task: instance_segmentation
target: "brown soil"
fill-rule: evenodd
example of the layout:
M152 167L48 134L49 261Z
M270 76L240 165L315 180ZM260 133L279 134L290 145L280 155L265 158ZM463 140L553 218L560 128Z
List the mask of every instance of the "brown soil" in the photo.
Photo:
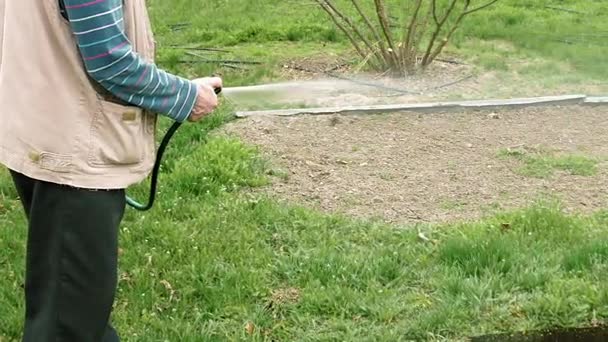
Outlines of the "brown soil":
M526 146L549 148L564 153L581 153L591 157L604 158L608 155L608 125L606 109L600 107L562 106L558 107L538 107L512 110L422 114L407 112L387 115L343 116L255 117L234 122L225 127L226 133L237 135L247 142L259 146L275 166L286 170L286 177L273 177L273 184L263 190L290 202L307 205L329 212L337 212L359 217L377 217L393 223L436 222L474 219L498 209L511 209L528 205L540 197L549 196L558 198L569 211L590 212L607 206L608 170L601 161L595 176L576 176L559 171L549 178L539 179L520 175L517 171L520 161L497 157L501 149Z

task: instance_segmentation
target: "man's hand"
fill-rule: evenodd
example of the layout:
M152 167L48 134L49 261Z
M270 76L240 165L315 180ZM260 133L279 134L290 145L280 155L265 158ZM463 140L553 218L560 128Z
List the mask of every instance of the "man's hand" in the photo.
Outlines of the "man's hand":
M187 121L195 122L200 120L215 110L218 105L218 99L214 89L221 89L223 85L221 77L210 77L206 78L199 78L192 81L198 86L198 95L193 109Z

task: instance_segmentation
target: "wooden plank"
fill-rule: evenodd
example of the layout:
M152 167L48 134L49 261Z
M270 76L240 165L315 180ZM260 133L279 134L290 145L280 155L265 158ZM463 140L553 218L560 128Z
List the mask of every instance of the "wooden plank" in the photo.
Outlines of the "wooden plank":
M459 101L420 103L396 104L365 106L351 106L335 107L313 108L302 108L273 110L251 111L241 111L236 113L236 117L265 116L291 116L308 114L309 115L348 114L366 114L410 111L417 112L458 111L469 109L510 108L528 106L553 105L562 104L581 104L586 100L586 95L563 95L561 96L551 96L528 98L500 99L491 100Z

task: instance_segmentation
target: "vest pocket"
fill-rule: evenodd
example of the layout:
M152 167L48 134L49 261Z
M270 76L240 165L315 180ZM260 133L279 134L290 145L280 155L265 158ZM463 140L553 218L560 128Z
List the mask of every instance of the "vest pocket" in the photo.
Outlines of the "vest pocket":
M91 165L102 167L108 167L120 165L135 165L143 162L146 150L145 128L143 112L140 108L129 106L125 106L103 100L99 100L99 107L95 114L91 128L91 140L90 151L88 160Z

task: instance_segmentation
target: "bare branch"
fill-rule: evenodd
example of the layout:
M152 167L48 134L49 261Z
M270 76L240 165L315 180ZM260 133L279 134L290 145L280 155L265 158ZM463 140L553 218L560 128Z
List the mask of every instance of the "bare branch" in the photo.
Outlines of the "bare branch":
M360 6L357 0L351 0L351 1L361 17L363 18L365 22L377 41L381 42L382 40L376 29L369 18Z
M458 0L453 0L443 18L441 19L440 24L440 25L444 25L447 20L450 16L453 11ZM465 8L467 8L469 6L470 2L470 0L465 0Z
M441 42L437 47L435 50L429 57L426 61L423 61L423 66L426 66L433 62L442 51L445 47L454 33L458 28L462 20L466 15L464 13L459 16L459 17L454 25L447 35Z
M412 37L413 37L416 24L418 21L418 15L420 11L422 4L422 0L418 0L413 14L411 19L410 22L409 26L407 26L407 33L406 33L404 42L407 49L408 51L412 41Z
M469 10L464 13L464 15L468 15L475 12L479 11L488 7L499 1L500 0L493 0L488 3L479 7Z
M439 25L439 22L437 14L437 7L436 0L432 0L431 4L433 17L436 24L437 25Z
M363 19L371 32L373 34L374 38L378 43L380 47L382 55L383 55L385 60L390 60L390 54L387 49L383 39L380 36L377 30L369 18L365 13L359 4L357 0L351 0L351 1L359 14Z
M430 19L432 15L432 9L429 5L429 12L425 15L423 20L417 28L415 33L416 33L414 40L414 44L418 44L422 39L427 31L427 27L429 23Z
M500 0L402 0L404 15L400 21L400 33L396 32L392 26L397 18L388 16L390 8L389 0L374 0L373 5L378 22L360 0L309 0L309 3L318 5L325 11L336 26L348 39L356 51L362 58L364 63L377 70L388 72L403 72L409 75L413 74L419 66L425 68L436 60L445 48L468 15L485 9L497 3ZM348 3L352 5L356 11L351 14L347 9ZM367 0L368 5L372 1Z
M402 58L404 61L407 72L412 72L416 62L416 57L414 52L412 48L413 46L413 39L415 35L416 26L418 22L418 15L420 11L422 4L422 0L417 0L416 6L409 25L406 30L405 38L402 44Z
M335 24L347 37L361 57L367 58L367 54L363 51L352 34L339 20L337 16L327 4L324 0L315 0L329 16Z
M358 28L352 21L349 17L345 15L329 0L324 0L326 5L339 17L350 26L353 31L363 42L370 51L378 56L381 60L383 56L375 49L373 45L362 32Z
M463 11L459 16L451 29L444 39L442 40L440 44L430 56L427 60L423 61L423 66L427 66L435 60L445 47L455 32L458 28L464 17L474 12L481 10L490 6L500 0L494 0L482 6L469 10L468 9L470 5L471 0L466 0L465 5Z
M452 1L447 11L443 17L436 26L437 26L429 42L425 55L424 55L422 64L425 66L430 63L429 59L432 53L433 48L440 33L447 20L453 11L456 5L457 0L452 0ZM465 9L470 2L470 0L466 0ZM435 3L435 0L432 1Z
M389 47L391 50L391 55L393 58L393 65L396 66L398 65L398 61L395 57L396 51L391 32L389 19L384 4L384 0L374 0L376 6L376 10L382 27L382 31L387 40Z

